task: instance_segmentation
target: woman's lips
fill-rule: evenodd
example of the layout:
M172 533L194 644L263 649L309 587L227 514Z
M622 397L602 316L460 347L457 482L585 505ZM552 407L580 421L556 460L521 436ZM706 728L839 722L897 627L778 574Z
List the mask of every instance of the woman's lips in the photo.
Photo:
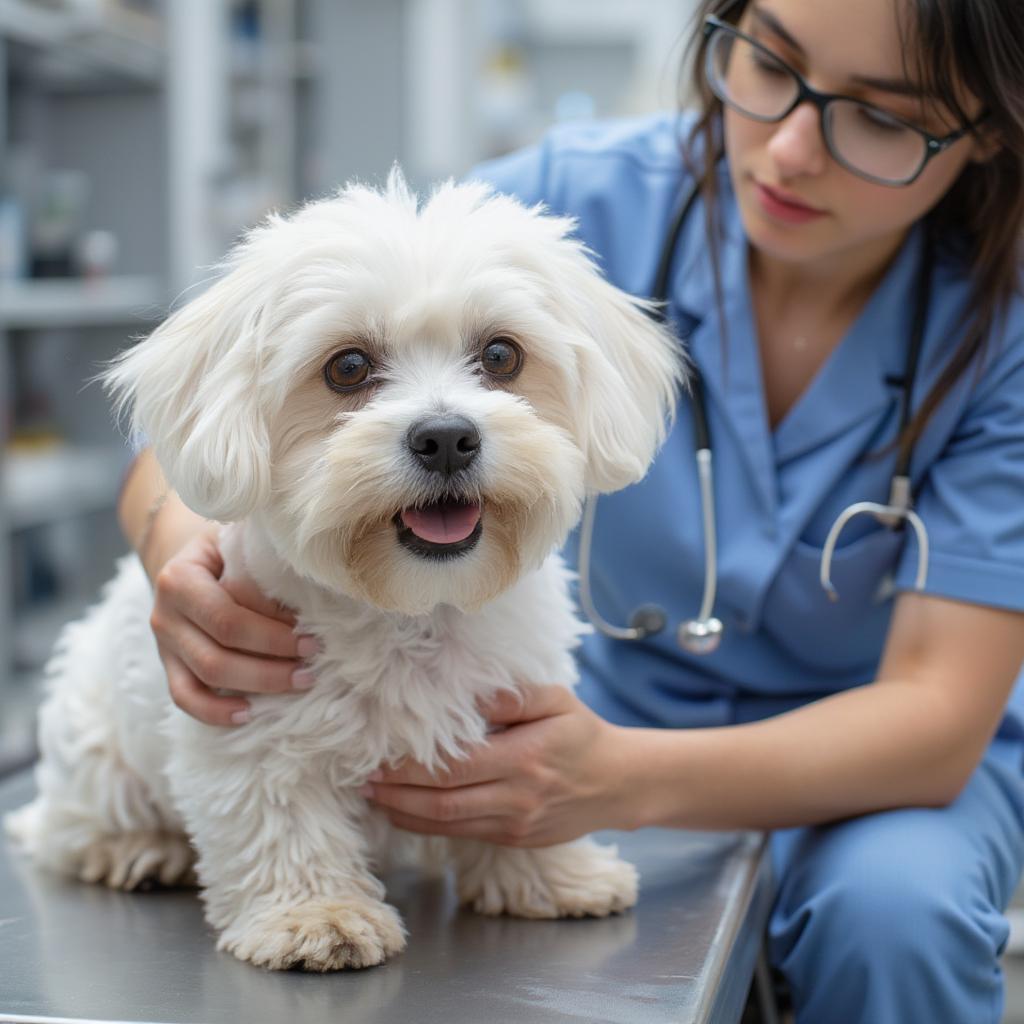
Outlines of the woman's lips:
M815 220L825 215L825 211L819 210L807 205L787 194L754 180L755 192L762 210L773 219L793 224L800 224Z

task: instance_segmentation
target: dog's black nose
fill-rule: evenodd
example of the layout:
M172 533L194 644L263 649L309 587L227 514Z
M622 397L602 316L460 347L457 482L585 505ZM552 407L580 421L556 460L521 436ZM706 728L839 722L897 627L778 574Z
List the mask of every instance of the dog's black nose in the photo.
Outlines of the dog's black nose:
M480 449L481 439L477 427L467 418L454 415L430 417L413 425L407 436L408 447L426 469L430 471L451 474L467 468Z

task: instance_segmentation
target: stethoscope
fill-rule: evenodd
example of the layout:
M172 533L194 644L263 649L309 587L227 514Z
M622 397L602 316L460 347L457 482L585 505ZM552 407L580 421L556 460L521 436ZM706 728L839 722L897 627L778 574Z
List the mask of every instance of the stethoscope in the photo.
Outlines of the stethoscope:
M722 621L713 615L717 584L717 551L713 459L702 380L696 366L692 364L690 391L703 528L705 569L702 600L697 617L682 621L677 630L677 641L682 648L694 654L708 654L719 648L724 629ZM837 601L839 596L831 581L831 564L838 537L851 518L869 513L890 530L911 523L918 543L918 566L914 585L920 590L926 583L928 564L928 536L924 524L913 509L910 478L911 446L902 446L891 481L888 504L866 501L854 503L840 513L827 535L820 562L819 579L830 600ZM594 606L590 583L590 561L597 498L594 494L587 499L580 529L578 567L581 605L593 625L610 639L641 640L663 631L668 621L664 609L654 604L640 606L631 614L628 627L615 626L603 618ZM912 392L927 322L934 255L931 233L927 232L916 287L915 313L901 386L900 437L910 421ZM687 217L701 190L696 184L678 205L661 253L651 297L657 305L652 315L665 324L669 281L674 253Z

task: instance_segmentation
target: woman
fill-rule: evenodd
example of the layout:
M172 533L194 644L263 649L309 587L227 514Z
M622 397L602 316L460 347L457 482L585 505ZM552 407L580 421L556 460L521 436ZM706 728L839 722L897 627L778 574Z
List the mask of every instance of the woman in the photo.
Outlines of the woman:
M695 64L703 109L699 122L666 118L561 129L537 147L477 170L497 187L579 218L579 231L617 285L648 295L674 208L696 179L702 192L674 247L668 307L703 378L717 475L718 583L715 613L726 629L718 650L698 656L675 643L675 624L692 617L701 599L704 559L691 421L685 410L646 481L600 503L593 553L595 603L614 622L652 600L666 608L672 629L636 645L595 634L583 646L578 696L534 679L525 710L496 704L489 717L510 727L438 782L413 763L382 773L368 793L402 828L528 845L565 840L601 827L769 828L779 892L770 923L770 954L789 982L799 1022L997 1022L1003 1005L999 955L1008 933L1003 915L1024 861L1024 720L1010 695L1024 655L1024 307L1018 295L1024 200L1024 7L1015 0L705 2ZM175 700L184 710L212 724L245 723L245 701L211 694L222 681L263 692L313 685L299 661L312 641L292 636L288 611L273 607L244 580L222 580L211 530L171 496L164 503L158 471L146 453L127 483L120 514L157 588L154 625ZM921 552L911 535L858 516L842 533L831 569L841 600L830 604L818 581L819 558L832 521L853 501L886 501L898 451L908 448L915 505L932 545L926 586L913 586ZM900 433L901 385L920 283L926 282L921 360L913 380L910 425Z

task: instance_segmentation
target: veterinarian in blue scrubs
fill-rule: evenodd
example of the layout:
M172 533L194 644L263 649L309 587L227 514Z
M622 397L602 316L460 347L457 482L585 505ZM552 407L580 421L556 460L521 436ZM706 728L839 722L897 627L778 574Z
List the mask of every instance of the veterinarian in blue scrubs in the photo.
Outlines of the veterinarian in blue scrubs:
M528 845L557 842L603 827L770 828L779 892L769 928L770 956L789 982L799 1024L978 1024L1000 1020L1004 992L998 960L1009 931L1003 915L1024 861L1024 695L1013 687L1024 653L1024 308L1017 292L1024 216L1024 10L1018 0L924 0L918 3L769 0L712 2L702 6L698 76L709 47L728 47L769 85L806 83L788 111L738 110L701 83L704 123L725 142L721 160L702 162L713 138L698 131L690 169L681 154L697 118L673 115L556 129L539 145L476 170L496 188L578 219L578 231L614 284L649 296L673 212L704 169L707 180L674 245L667 307L702 378L715 463L718 648L698 655L678 645L675 625L696 615L704 582L705 556L691 415L684 402L668 441L643 484L600 501L592 549L593 599L605 619L624 624L637 606L658 603L670 627L640 643L590 636L583 646L578 696L535 679L525 709L498 702L488 714L509 726L440 785L415 764L380 774L371 795L403 828ZM209 535L174 500L152 502L151 464L128 482L121 517L158 586L156 627L177 704L210 723L245 722L245 701L212 695L185 639L217 598L240 628L223 664L236 686L242 657L257 690L288 689L291 675L297 651L283 614L241 581L220 581ZM853 502L888 500L917 288L924 272L930 285L912 398L911 491L931 544L926 585L914 588L921 552L909 529L890 530L868 515L852 520L840 537L831 572L840 600L831 603L818 579L823 545L835 518ZM895 117L933 137L914 181L882 183L849 164L849 131L865 131L884 148L908 138ZM934 261L921 270L932 230Z

